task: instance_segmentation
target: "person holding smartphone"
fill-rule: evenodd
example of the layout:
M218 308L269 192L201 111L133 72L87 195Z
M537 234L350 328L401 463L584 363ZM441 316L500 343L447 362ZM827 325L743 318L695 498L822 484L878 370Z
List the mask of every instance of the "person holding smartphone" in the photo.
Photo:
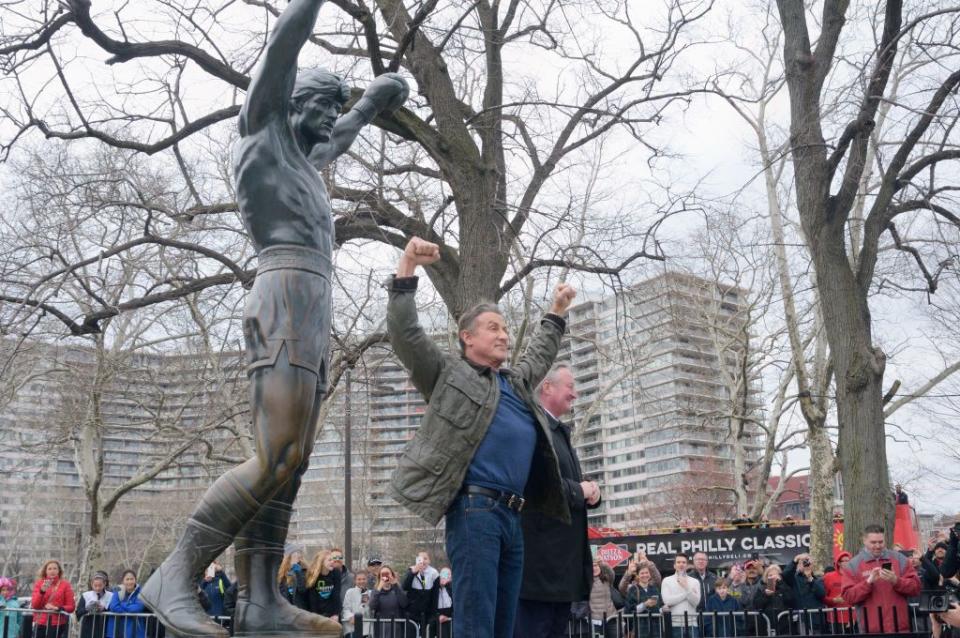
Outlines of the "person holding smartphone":
M811 555L807 553L803 553L796 556L793 561L784 572L784 579L793 589L796 595L795 609L808 611L801 615L802 628L807 632L819 633L821 625L821 615L815 611L824 607L826 594L823 578L816 574Z
M82 594L77 603L75 614L80 623L80 638L100 638L105 635L106 619L101 613L108 610L114 594L109 589L109 580L107 574L102 571L96 571L90 579L90 589Z
M344 628L346 638L361 638L369 633L363 627L359 628L355 627L355 614L361 614L364 618L370 614L369 607L370 593L366 586L367 580L365 573L359 573L354 576L354 586L348 589L345 594L341 616L341 623Z
M900 553L886 549L883 526L869 524L862 532L863 549L849 561L843 573L842 597L852 605L860 605L860 628L866 633L882 633L905 632L910 630L911 622L907 599L920 593L921 587L919 577L907 557Z
M638 638L660 638L660 618L653 615L659 613L661 606L659 583L654 581L653 576L652 563L645 563L635 570L632 583L628 584L624 612L634 615L633 619L628 617L628 626L633 630ZM635 621L636 627L632 626Z
M767 618L768 624L761 623L759 627L759 633L765 635L767 627L775 630L777 634L790 634L790 620L788 615L781 616L782 612L792 609L795 603L795 597L794 592L790 586L784 582L781 568L777 565L770 565L765 569L762 579L762 585L753 598L753 610L760 612Z
M422 627L426 627L427 623L431 622L435 615L434 602L436 598L436 589L439 584L439 572L430 565L430 557L428 552L422 550L416 556L414 565L409 568L403 579L402 587L408 598L407 617Z
M406 626L406 610L408 606L407 596L397 580L397 576L390 566L382 565L379 572L379 582L370 597L369 609L376 620L373 633L374 638L412 638L405 632Z
M70 584L63 577L63 568L58 560L48 560L43 565L38 574L38 578L34 585L31 600L31 608L37 610L45 610L51 613L36 613L33 618L34 638L62 638L67 635L69 627L69 618L62 612L73 613L75 609L74 593Z

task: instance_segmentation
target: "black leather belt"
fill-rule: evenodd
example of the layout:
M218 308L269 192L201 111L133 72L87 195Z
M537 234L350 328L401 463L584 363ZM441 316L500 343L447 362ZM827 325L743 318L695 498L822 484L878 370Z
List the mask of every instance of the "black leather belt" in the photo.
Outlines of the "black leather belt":
M505 505L509 508L517 512L521 512L525 503L525 499L519 495L474 485L466 485L461 490L461 494L473 494L487 496Z

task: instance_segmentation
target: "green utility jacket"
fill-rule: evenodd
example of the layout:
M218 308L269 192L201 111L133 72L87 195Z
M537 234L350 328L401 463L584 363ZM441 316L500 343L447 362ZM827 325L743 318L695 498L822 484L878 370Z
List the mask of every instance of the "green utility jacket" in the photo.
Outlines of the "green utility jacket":
M460 490L469 465L492 421L501 395L496 373L488 367L475 365L464 358L444 355L419 325L415 297L417 277L394 279L388 286L390 292L387 315L388 333L394 352L409 372L414 385L421 392L428 404L417 433L404 449L389 488L392 497L433 526L439 522ZM559 349L566 322L556 315L547 314L516 367L507 372L515 392L531 409L538 426L535 454L525 491L525 506L569 524L570 512L562 491L559 464L551 440L547 418L541 407L533 399L535 388L549 370Z

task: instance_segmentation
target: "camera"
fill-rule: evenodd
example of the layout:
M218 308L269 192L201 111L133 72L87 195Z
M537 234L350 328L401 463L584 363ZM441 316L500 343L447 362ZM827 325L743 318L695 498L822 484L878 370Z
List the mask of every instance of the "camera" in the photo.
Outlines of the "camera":
M918 611L921 613L943 613L960 604L956 588L951 586L938 589L926 590L921 591Z
M811 561L808 559L803 559L802 561L802 565L805 567L809 567L811 565Z

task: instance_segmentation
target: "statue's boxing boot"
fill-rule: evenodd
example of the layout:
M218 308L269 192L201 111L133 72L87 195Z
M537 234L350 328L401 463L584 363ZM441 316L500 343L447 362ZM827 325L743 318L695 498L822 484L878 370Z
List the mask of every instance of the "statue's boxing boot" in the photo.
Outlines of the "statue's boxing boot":
M228 638L228 631L210 618L200 605L196 585L207 566L229 546L244 523L254 517L260 509L260 504L228 473L223 476L208 490L188 521L186 529L173 551L142 587L140 598L172 633L183 637Z
M238 581L238 595L233 627L235 636L260 634L275 635L290 634L324 636L342 636L341 625L326 617L311 613L293 605L281 594L278 586L279 568L283 558L283 549L292 512L290 505L274 499L263 506L255 518L247 524L237 537L235 543L235 564Z

